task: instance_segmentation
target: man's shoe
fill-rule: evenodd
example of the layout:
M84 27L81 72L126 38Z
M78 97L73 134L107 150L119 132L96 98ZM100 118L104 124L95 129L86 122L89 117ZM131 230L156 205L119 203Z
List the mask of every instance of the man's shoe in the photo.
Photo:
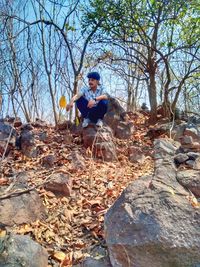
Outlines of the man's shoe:
M101 127L103 127L103 121L101 119L97 119L99 120L97 121L96 126Z
M90 119L86 118L84 118L82 125L83 128L86 128L90 122Z

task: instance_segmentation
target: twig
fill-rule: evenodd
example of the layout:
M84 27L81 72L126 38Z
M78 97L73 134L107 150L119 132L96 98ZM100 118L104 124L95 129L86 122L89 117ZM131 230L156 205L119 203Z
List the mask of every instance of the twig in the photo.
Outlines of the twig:
M10 188L11 190L14 185L15 185L16 181L16 176L14 176L14 180L8 187L7 189L6 187L6 191L5 189L4 194L10 191Z
M53 178L49 179L50 176L46 178L45 181L42 182L38 184L23 190L16 190L7 194L4 194L0 195L0 199L5 199L9 197L12 197L17 196L21 194L29 192L49 182L55 179L56 178L51 177Z
M175 119L175 114L172 110L171 105L170 103L170 111L173 116L172 125L172 127L171 125L169 132L170 130L170 139L172 139L172 131L174 127Z
M11 130L9 134L8 139L6 143L6 144L3 154L1 158L1 161L3 161L5 157L9 143L14 129L12 125L12 127ZM16 117L13 123L14 126L14 124L16 119Z

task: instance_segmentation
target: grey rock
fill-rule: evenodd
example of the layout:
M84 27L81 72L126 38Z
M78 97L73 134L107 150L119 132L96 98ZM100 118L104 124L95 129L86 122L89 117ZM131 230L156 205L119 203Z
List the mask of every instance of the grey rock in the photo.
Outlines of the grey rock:
M72 180L69 176L68 174L62 173L53 173L50 177L50 181L45 186L46 189L55 193L58 194L66 196L70 196L71 195L72 187Z
M141 149L141 148L133 146L132 145L129 149L129 158L130 162L135 163L143 164L146 158L143 153Z
M130 184L123 192L113 205L108 211L105 217L105 236L111 263L115 267L124 267L128 266L135 267L185 267L198 266L200 263L200 256L199 252L200 248L200 213L199 209L194 209L187 197L189 196L188 192L177 180L177 170L173 162L173 158L176 151L180 144L169 140L160 139L155 141L155 171L153 176L142 177Z
M107 113L105 114L104 121L111 127L114 132L115 130L117 125L119 121L123 121L123 115L125 111L123 107L120 104L115 98L110 98L109 101Z
M32 126L28 124L27 124L25 128L22 131L20 137L20 146L23 154L28 157L30 158L34 158L37 157L38 153L38 150L36 146L35 140L35 136L33 132L29 129L32 129Z
M24 266L25 267L47 267L48 263L48 254L46 250L40 245L32 240L29 236L24 236L9 234L11 235L7 235L3 238L0 238L0 266L3 267L20 267Z
M38 134L38 138L39 140L44 142L48 139L48 135L46 131L42 131L44 132L39 132Z
M5 122L9 122L7 123L11 124L16 128L22 126L22 122L20 118L18 117L14 118L16 117L7 117L9 118L5 118L4 121Z
M175 153L178 148L179 150L180 144L181 143L171 140L170 138L169 140L162 138L158 139L157 138L154 142L154 155L155 159L157 159L161 158L174 156Z
M195 141L200 141L200 126L199 129L196 125L195 127L187 127L184 132L184 135L192 137L194 140Z
M186 135L182 137L181 140L181 142L184 146L184 144L189 145L193 143L193 139L192 136L188 136Z
M0 223L2 223L8 226L11 226L15 224L18 225L25 223L30 223L36 221L37 219L41 219L45 218L46 215L44 206L37 191L36 190L32 190L32 191L7 198L3 199L0 200ZM27 188L23 183L23 180L27 178L23 177L24 174L20 174L18 184L17 183L13 189L14 190L19 190L21 191ZM1 187L0 191L2 195L5 191L6 187L5 188Z
M95 158L102 159L104 161L115 161L117 160L116 149L115 145L112 141L108 142L102 142L97 141L95 144L94 149L93 148L92 152Z
M115 136L116 137L120 139L129 139L131 138L134 131L134 126L132 122L119 121L116 126L114 134Z
M184 163L185 161L189 159L189 156L188 155L183 153L178 153L180 154L177 154L174 158L175 163L178 164Z
M175 125L173 129L172 130L172 138L176 141L180 141L180 139L183 135L187 125L185 122L180 123L182 124Z
M10 125L8 123L0 122L0 141L3 141L9 137L10 134L12 136L10 137L16 136L16 130Z
M187 160L186 163L186 165L191 166L189 167L193 168L195 161L193 160Z
M28 123L26 124L25 124L21 127L22 131L31 131L35 128L31 125L33 124Z
M107 126L104 126L100 128L97 128L94 124L90 124L88 127L83 129L82 133L84 146L87 148L90 147L91 150L94 157L102 159L106 161L115 161L117 158L116 153L116 149L115 145L113 141L113 136L111 128Z
M200 157L200 153L195 152L191 152L191 151L187 153L188 156L190 160L194 160L199 157Z
M41 159L42 163L43 166L47 168L51 168L54 167L56 160L56 156L51 154L49 155L48 155L44 157Z
M107 113L105 115L104 120L107 125L109 125L113 131L114 136L120 139L127 139L131 138L132 134L134 130L134 127L132 122L128 122L127 118L129 117L127 113L126 113L124 109L116 99L112 98L110 98L109 101Z
M6 157L7 156L12 148L14 148L16 140L16 138L17 134L15 129L8 123L1 121L0 124L0 155L1 157L4 153ZM6 147L6 152L5 150Z
M183 171L179 171L177 174L177 178L178 182L186 188L190 190L196 197L200 197L200 171L196 170L185 170Z

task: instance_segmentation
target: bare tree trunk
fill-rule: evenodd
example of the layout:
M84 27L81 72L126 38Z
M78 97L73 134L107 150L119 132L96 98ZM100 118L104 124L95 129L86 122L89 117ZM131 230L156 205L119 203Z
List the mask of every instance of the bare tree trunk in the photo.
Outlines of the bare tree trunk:
M157 118L157 100L156 85L155 76L155 72L150 72L149 75L149 91L148 89L149 93L149 97L151 109L150 117L150 121L151 123L155 123Z
M34 108L35 111L33 112L37 114L36 115L39 119L39 113L38 109L37 100L35 89L36 71L34 68L33 59L31 51L31 46L30 48L31 42L31 38L30 31L29 29L28 34L27 46L28 54L30 59L31 71L31 86L30 84L31 90L31 95L33 100Z
M58 120L56 111L56 107L54 94L53 89L51 78L51 66L48 67L48 65L46 55L46 49L44 33L44 27L43 22L41 28L42 39L42 43L43 57L44 61L45 69L47 76L48 80L48 84L50 92L51 99L53 111L55 124L56 125L58 124Z
M132 109L134 112L137 108L137 104L138 94L139 83L139 79L137 79L137 80L134 92L133 91L132 102Z
M73 93L74 95L78 93L78 76L79 75L75 74L74 83ZM75 117L77 120L78 116L78 110L75 104Z
M14 77L14 82L16 87L17 84L19 94L20 94L23 110L25 117L27 122L30 122L30 117L26 106L24 97L23 92L23 87L21 79L20 74L17 63L16 49L15 49L13 33L13 24L12 19L9 19L9 23L7 29L7 33L9 44L11 50L12 66Z

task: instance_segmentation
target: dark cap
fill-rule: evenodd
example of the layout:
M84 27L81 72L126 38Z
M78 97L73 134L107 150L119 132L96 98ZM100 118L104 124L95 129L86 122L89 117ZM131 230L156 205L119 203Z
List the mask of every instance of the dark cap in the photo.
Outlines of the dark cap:
M91 78L95 79L99 81L100 80L100 76L98 72L90 72L89 74L88 72L87 78Z

